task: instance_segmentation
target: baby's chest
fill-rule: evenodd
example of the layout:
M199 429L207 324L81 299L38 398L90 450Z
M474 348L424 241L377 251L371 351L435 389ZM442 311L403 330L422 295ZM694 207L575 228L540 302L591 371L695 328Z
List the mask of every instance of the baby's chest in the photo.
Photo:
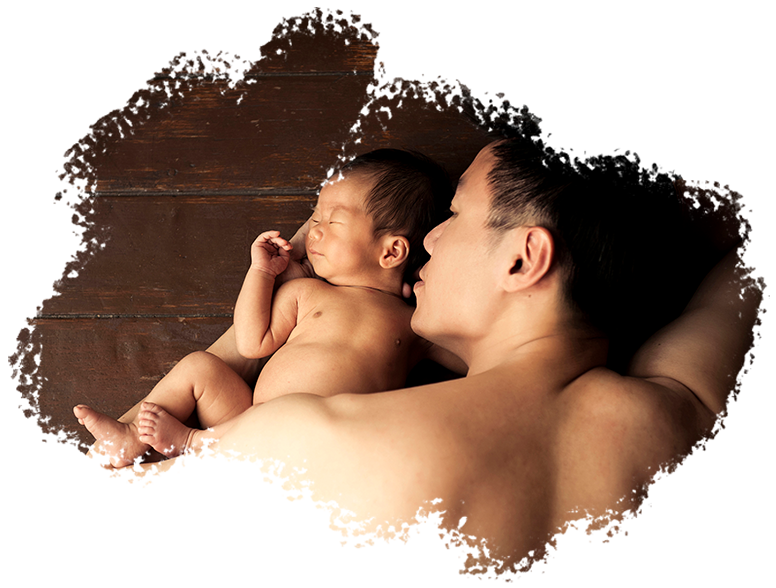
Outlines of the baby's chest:
M373 351L390 352L408 345L414 337L409 324L409 314L378 305L356 304L347 300L323 300L300 313L294 335L298 337L317 339L324 342L347 344L351 346L364 346Z

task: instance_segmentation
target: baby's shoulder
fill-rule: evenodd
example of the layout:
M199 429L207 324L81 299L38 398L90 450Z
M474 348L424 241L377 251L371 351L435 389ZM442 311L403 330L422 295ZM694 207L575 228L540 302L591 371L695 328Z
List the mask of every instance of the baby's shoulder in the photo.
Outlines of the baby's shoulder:
M332 288L329 284L322 280L317 278L306 278L297 278L284 283L278 288L277 294L286 293L291 293L295 294L304 293L310 293L320 291L326 288Z
M292 303L303 306L316 301L320 300L322 296L329 294L332 286L322 280L315 278L297 278L284 283L279 287L274 297L274 304Z

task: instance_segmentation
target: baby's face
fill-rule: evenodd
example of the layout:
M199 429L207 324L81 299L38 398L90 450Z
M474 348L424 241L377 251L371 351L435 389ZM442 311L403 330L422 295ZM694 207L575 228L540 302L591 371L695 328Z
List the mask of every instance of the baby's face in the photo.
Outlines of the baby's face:
M306 242L307 255L317 275L336 285L345 285L352 283L353 277L361 277L365 273L379 268L379 244L374 235L373 222L364 210L364 197L372 186L371 180L352 175L344 178L335 177L325 183L320 192L317 204L312 215Z

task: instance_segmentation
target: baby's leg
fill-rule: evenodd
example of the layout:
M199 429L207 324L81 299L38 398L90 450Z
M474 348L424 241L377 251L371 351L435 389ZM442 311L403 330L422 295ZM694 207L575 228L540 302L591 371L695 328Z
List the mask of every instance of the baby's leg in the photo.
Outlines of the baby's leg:
M250 407L252 403L252 391L242 378L218 357L206 352L195 352L185 357L156 386L145 400L161 406L174 418L184 422L195 410L202 427L210 427L230 419ZM138 428L140 417L139 411L129 423L122 423L82 405L75 408L74 412L78 418L97 439L95 448L98 452L107 454L114 468L129 465L138 457L147 451L151 445L145 440L140 439ZM166 451L153 447L165 455Z
M205 430L192 429L184 424L158 405L143 401L139 415L138 428L140 440L150 445L156 450L168 457L176 457L189 451L195 451L204 447L207 439L217 439L230 428L234 419L230 419Z
M79 405L74 407L73 411L80 424L85 426L95 438L96 442L92 449L95 453L107 455L112 466L116 468L128 466L132 464L136 458L144 454L150 447L139 440L135 423L123 423L96 411L85 405Z

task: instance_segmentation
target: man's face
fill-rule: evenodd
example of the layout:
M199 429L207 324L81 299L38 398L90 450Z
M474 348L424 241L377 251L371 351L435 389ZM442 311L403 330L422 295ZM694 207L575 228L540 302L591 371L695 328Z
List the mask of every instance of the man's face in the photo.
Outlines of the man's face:
M425 238L424 246L432 258L420 271L421 281L415 284L414 290L417 298L417 308L412 318L412 326L416 333L456 353L461 341L470 342L483 336L489 329L487 314L495 288L496 271L486 224L490 207L491 191L486 178L494 160L487 146L478 155L460 179L451 205L452 217L432 230Z

